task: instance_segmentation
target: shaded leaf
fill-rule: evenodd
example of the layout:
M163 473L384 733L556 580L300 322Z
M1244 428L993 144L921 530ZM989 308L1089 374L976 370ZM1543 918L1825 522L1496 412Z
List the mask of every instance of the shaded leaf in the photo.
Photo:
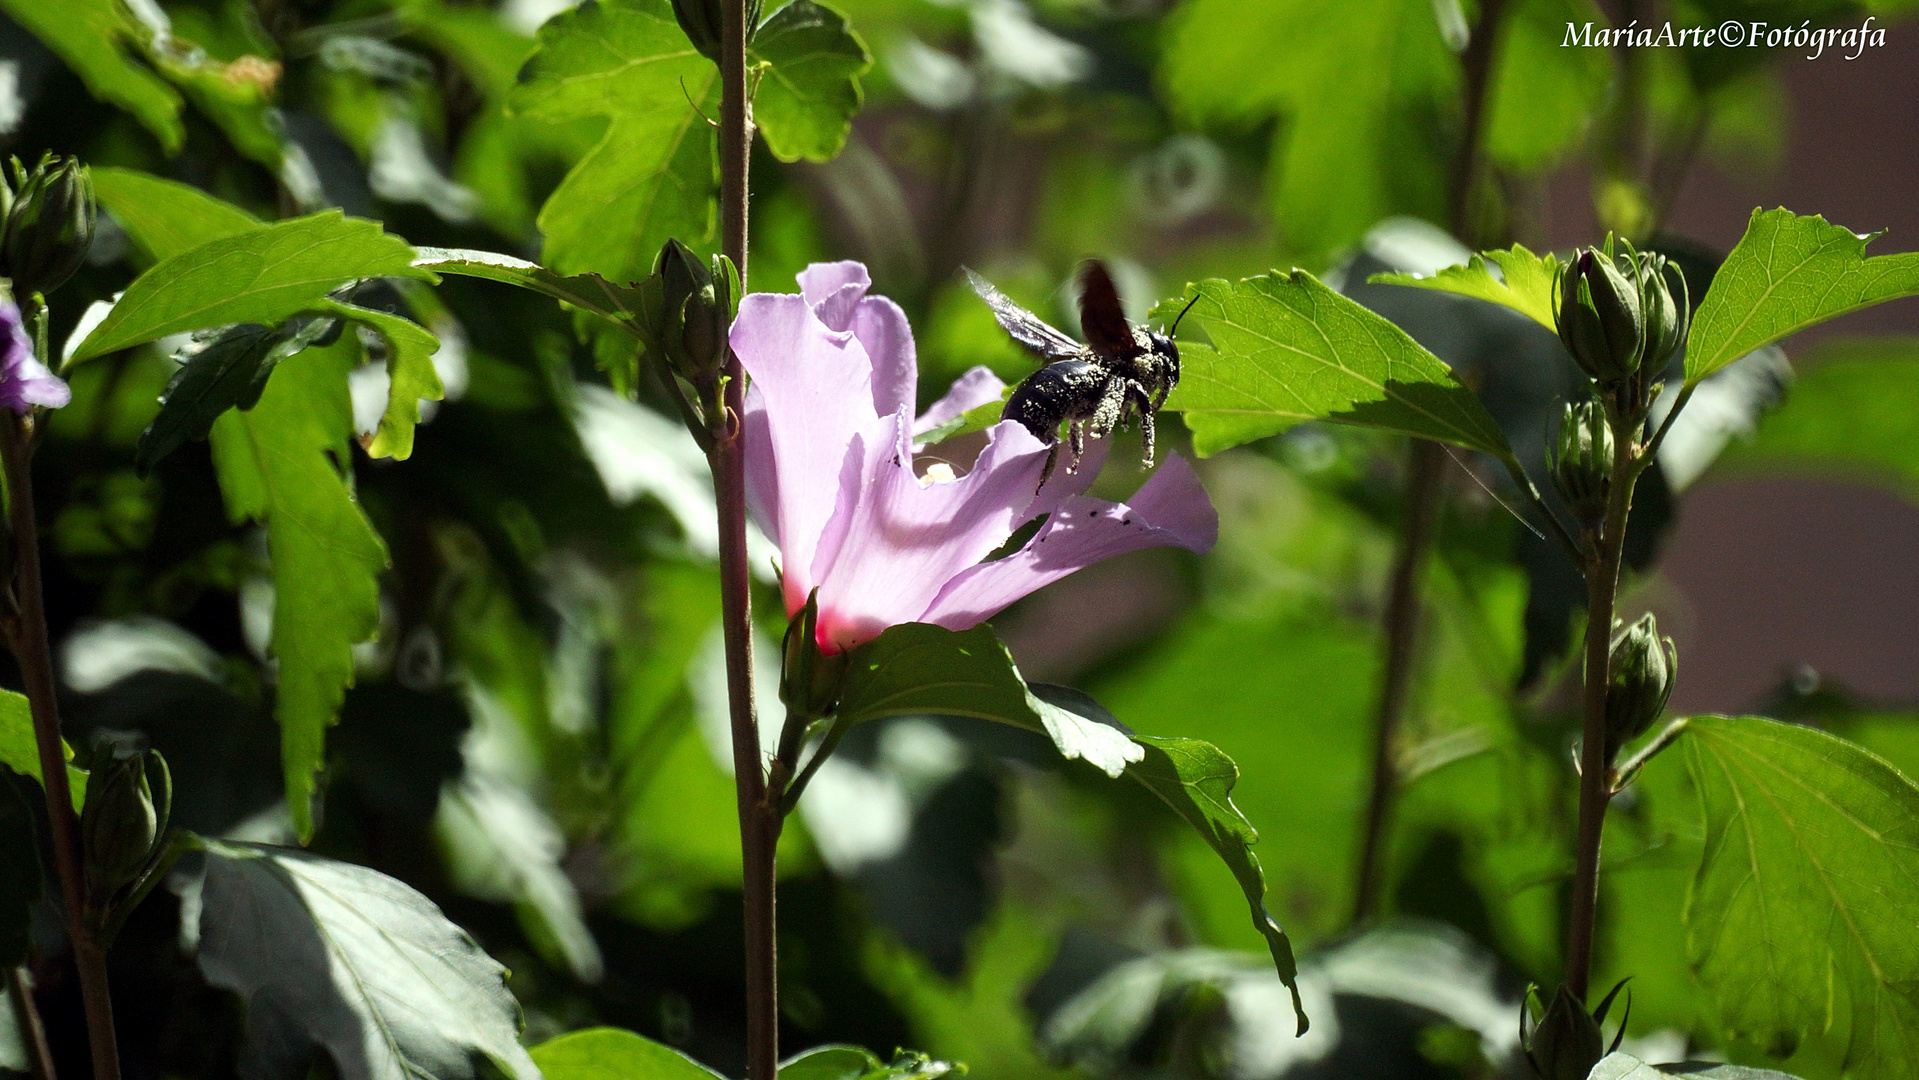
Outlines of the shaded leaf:
M1553 292L1560 265L1555 255L1549 252L1543 257L1535 255L1523 246L1515 244L1511 249L1489 251L1472 255L1467 265L1445 268L1436 274L1423 276L1409 273L1384 273L1371 275L1368 282L1427 288L1486 300L1515 310L1556 333ZM1498 266L1499 276L1493 275L1492 264Z
M218 239L164 259L135 281L72 357L76 363L171 334L233 323L275 323L318 304L330 290L349 282L384 276L432 277L431 272L411 266L413 251L404 241L384 233L378 223L344 216L335 209Z
M276 364L299 352L338 325L332 319L309 319L301 327L278 330L256 324L243 324L229 328L176 369L162 394L160 411L141 435L135 449L135 467L143 476L167 455L188 441L205 438L220 415L230 408L250 409L257 403Z
M1751 441L1733 441L1720 460L1723 467L1738 470L1783 470L1887 482L1910 497L1919 496L1919 337L1853 338L1824 344L1801 361L1803 365L1783 405L1762 419Z
M313 834L312 800L315 774L323 762L325 728L336 720L345 689L353 680L352 645L372 637L380 624L377 577L387 564L386 549L363 513L341 471L351 463L346 439L353 426L345 376L358 360L358 348L350 338L323 349L311 349L300 363L277 366L258 404L249 412L227 411L211 428L214 460L230 518L265 522L275 595L271 649L280 662L276 697L288 806L297 832L304 840Z
M779 1080L927 1080L965 1070L961 1067L912 1051L899 1051L891 1062L885 1062L864 1048L848 1045L828 1045L814 1048L792 1057L780 1065L778 1072Z
M0 690L0 764L42 783L43 777L29 701L24 695L8 690ZM64 750L68 762L68 775L74 806L77 811L83 804L88 773L70 764L74 752L68 745Z
M1809 1031L1822 1031L1832 1019L1834 982L1844 985L1850 1001L1849 1074L1865 1078L1904 1076L1919 1054L1919 938L1911 930L1919 921L1919 787L1870 751L1824 732L1753 717L1694 718L1686 740L1689 768L1705 809L1706 845L1685 911L1688 953L1702 981L1716 992L1726 1029L1781 1057L1793 1052Z
M1867 258L1865 246L1880 234L1859 235L1816 216L1798 216L1784 209L1755 210L1744 235L1721 265L1694 316L1686 344L1686 383L1694 384L1745 354L1820 322L1885 301L1919 293L1919 251Z
M113 214L133 240L155 260L169 258L218 239L261 228L264 223L244 210L190 186L134 170L114 167L96 167L91 170L99 203Z
M753 97L753 119L769 148L781 161L828 161L841 150L864 95L858 77L871 66L871 57L842 14L813 0L794 0L768 18L755 33L748 60L764 63Z
M632 330L642 309L640 288L633 286L619 286L594 273L564 276L533 263L498 253L463 249L418 248L414 265L442 274L452 274L502 282L538 292Z
M129 111L156 137L169 155L179 152L184 140L180 95L128 53L142 50L151 33L133 19L117 0L62 0L58 4L40 0L0 0L0 9L43 42L73 70L96 98Z
M646 277L655 254L670 236L696 246L711 234L715 185L713 131L692 103L706 101L718 80L715 66L697 53L678 26L667 0L606 0L554 16L539 31L539 50L528 60L512 98L514 110L532 120L551 122L606 119L606 132L592 150L572 168L541 209L537 222L545 237L541 262L566 276L594 271L617 283Z
M0 969L9 970L26 961L30 944L31 908L41 895L40 856L32 812L13 778L0 769ZM0 999L0 1008L9 1004Z
M324 1050L342 1080L473 1080L502 1074L515 1080L538 1080L540 1071L519 1043L520 1009L505 985L505 970L425 897L406 885L371 869L286 848L207 841L198 962L209 984L236 992L247 1005L247 1031L239 1065L241 1075L263 1080L296 1080L306 1076L313 1053Z
M542 1043L532 1049L531 1056L546 1080L715 1080L722 1076L679 1051L624 1029L601 1027L568 1033Z
M876 639L850 654L838 710L839 722L850 725L891 716L928 715L966 716L1007 724L1048 735L1066 759L1083 759L1115 778L1142 755L1123 729L1113 725L1109 716L1093 718L1074 710L1076 692L1050 687L1049 701L1024 683L1007 650L985 624L960 633L922 622L891 626Z
M1616 1051L1600 1061L1589 1074L1589 1080L1667 1080L1674 1077L1702 1077L1708 1080L1799 1080L1790 1074L1777 1071L1715 1062L1689 1062L1658 1065L1649 1065L1626 1053Z
M1454 377L1449 368L1390 322L1328 288L1311 275L1297 268L1288 275L1268 274L1231 283L1218 279L1204 281L1189 316L1212 342L1182 342L1182 379L1165 407L1183 411L1198 453L1205 455L1277 433L1302 421L1319 419L1385 429L1485 451L1505 459L1512 456L1498 428L1474 394Z
M1005 404L1015 387L1009 386L1003 390L999 399L974 407L946 422L933 427L916 437L917 441L926 445L933 445L955 437L987 430L999 422L1002 417Z

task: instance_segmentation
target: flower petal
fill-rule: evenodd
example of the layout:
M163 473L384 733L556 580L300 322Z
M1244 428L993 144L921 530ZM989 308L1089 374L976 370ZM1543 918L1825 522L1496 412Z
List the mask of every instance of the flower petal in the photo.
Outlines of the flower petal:
M1217 540L1217 515L1191 467L1179 455L1171 455L1127 505L1077 496L1064 500L1032 542L1020 551L994 562L978 565L956 576L918 618L955 631L971 628L1033 591L1093 563L1131 551L1160 546L1176 546L1203 553Z
M0 405L24 415L37 405L59 408L71 402L70 388L34 356L32 343L25 331L20 312L10 300L0 299Z
M936 427L956 419L972 409L999 399L1004 392L1005 384L986 366L976 366L960 376L945 395L930 406L913 424L913 434L917 437Z
M863 462L859 498L832 531L844 538L831 549L822 544L814 572L820 584L820 635L822 643L847 650L874 638L889 625L916 620L951 578L968 570L1005 541L1025 518L1048 448L1017 423L997 424L969 474L950 482L923 484L913 472L908 415L903 409L861 438Z
M855 336L829 330L802 297L789 294L751 294L744 298L729 339L752 381L747 416L742 420L756 426L764 419L763 433L746 430L749 490L763 515L762 527L780 543L785 598L789 614L803 605L815 582L812 573L820 537L842 499L840 477L856 435L873 424L872 363Z
M910 410L917 406L917 368L916 349L910 326L902 309L893 300L883 297L866 297L857 305L850 327L863 346L872 362L873 401L876 415L886 416L902 408Z
M826 263L812 263L795 277L808 307L815 307L844 287L853 284L861 286L857 295L862 295L871 285L870 275L864 265L854 260ZM840 325L834 329L844 330L846 326Z

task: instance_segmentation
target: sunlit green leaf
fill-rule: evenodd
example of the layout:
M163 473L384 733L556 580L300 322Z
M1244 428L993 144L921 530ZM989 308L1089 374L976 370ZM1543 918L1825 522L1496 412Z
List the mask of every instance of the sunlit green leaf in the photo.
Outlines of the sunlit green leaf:
M1919 337L1849 338L1826 343L1798 361L1799 373L1783 405L1765 416L1751 441L1733 440L1715 466L1732 471L1779 470L1885 482L1910 495L1919 495Z
M847 1045L829 1045L815 1048L794 1056L781 1064L778 1071L779 1080L929 1080L965 1070L950 1063L933 1059L922 1053L899 1051L891 1062L882 1060L864 1048Z
M181 97L168 84L128 54L141 52L151 33L132 18L118 0L0 0L0 8L54 51L78 75L94 97L129 111L158 139L168 154L177 153L184 142L184 127L180 119Z
M918 441L930 445L939 443L951 438L983 431L995 425L1001 420L1006 402L1014 388L1009 385L1002 393L1000 399L977 406L946 422L929 429L918 437Z
M1688 952L1704 982L1715 991L1727 1029L1782 1057L1832 1020L1835 983L1849 996L1851 1024L1847 1054L1849 1074L1867 1078L1904 1077L1919 1051L1919 904L1919 786L1863 748L1818 730L1750 717L1695 718L1685 738L1690 769L1704 805L1707 835L1705 852L1686 909Z
M764 63L753 99L753 118L769 148L782 161L827 161L840 151L864 97L858 77L872 64L866 48L839 12L810 0L795 0L773 14L756 32L748 60Z
M716 67L693 49L665 0L606 0L558 15L540 28L539 49L527 63L512 101L516 112L546 123L604 117L608 122L602 140L571 170L540 211L538 223L544 235L542 262L562 275L598 273L615 282L632 282L649 274L653 257L670 236L696 246L711 234L715 188L713 131L695 104L707 102L717 81Z
M720 1080L721 1075L674 1049L623 1029L600 1027L573 1032L542 1043L532 1049L531 1056L546 1080Z
M384 233L377 222L344 217L337 211L328 211L217 239L161 261L134 282L73 356L76 363L168 335L233 323L275 323L316 305L329 291L349 282L384 276L433 277L429 271L412 267L413 250L404 241Z
M1686 382L1695 383L1751 351L1823 321L1885 301L1919 293L1919 251L1867 258L1864 248L1880 234L1859 235L1816 216L1800 216L1783 209L1755 210L1745 233L1718 270L1692 321L1686 352Z
M470 1080L502 1075L513 1080L538 1080L540 1072L518 1041L520 1009L505 985L506 971L428 899L396 879L363 867L285 848L208 841L197 960L210 985L237 993L247 1007L247 1033L238 1064L241 1074L261 1080L300 1080L317 1053L323 1051L342 1080L398 1080L405 1077Z
M352 645L371 638L379 626L378 575L387 566L386 548L362 512L342 472L351 462L347 438L353 426L345 376L358 361L359 350L350 338L323 349L310 349L296 361L276 367L258 404L249 412L227 411L214 424L211 435L220 484L232 520L265 522L275 591L271 648L279 663L276 699L289 810L300 837L311 836L314 778L323 761L325 728L335 721L346 688L353 680Z
M1189 315L1212 342L1181 342L1182 375L1166 408L1182 411L1202 456L1277 433L1302 421L1320 419L1396 431L1510 457L1503 436L1474 394L1456 379L1446 365L1389 322L1330 289L1302 269L1287 275L1269 274L1232 283L1214 278L1199 284L1200 297Z
M42 781L43 777L29 701L24 695L8 690L0 690L0 763L23 775ZM68 776L76 811L83 805L87 773L69 763ZM66 756L70 763L73 756L71 747L65 747Z
M441 400L445 391L432 359L440 344L436 336L419 324L397 315L354 305L328 301L321 308L368 325L385 339L390 388L386 409L368 449L369 456L403 460L411 455L421 400Z
M640 304L639 290L631 286L617 286L595 273L563 276L534 263L497 253L462 249L419 248L414 265L439 273L481 278L511 284L543 294L631 329Z
M1407 273L1383 273L1374 275L1367 280L1376 283L1403 285L1450 292L1492 302L1515 310L1555 332L1554 284L1560 269L1558 259L1550 252L1541 258L1517 243L1510 250L1495 250L1474 254L1466 265L1449 267L1435 274L1423 276ZM1491 263L1497 266L1499 274L1494 276Z
M1581 141L1598 110L1605 105L1612 76L1612 60L1604 49L1562 48L1566 25L1590 22L1605 26L1605 17L1590 0L1523 0L1507 8L1495 53L1495 67L1488 90L1485 147L1487 155L1504 167L1530 172L1551 166Z
M91 170L99 203L110 212L135 242L156 260L178 255L209 242L262 227L263 222L242 209L188 185L134 170L114 167L98 167Z

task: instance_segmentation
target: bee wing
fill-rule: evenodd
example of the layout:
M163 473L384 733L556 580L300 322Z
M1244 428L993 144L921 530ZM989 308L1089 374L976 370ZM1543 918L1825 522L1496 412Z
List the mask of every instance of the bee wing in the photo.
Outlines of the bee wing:
M1098 353L1120 357L1132 356L1141 351L1127 322L1117 289L1102 261L1092 258L1083 265L1080 275L1080 306L1081 328L1089 343Z
M1048 362L1079 357L1085 352L1085 346L1039 319L1036 315L1018 305L992 284L969 268L966 273L974 290L991 309L1000 325L1015 341L1045 358Z

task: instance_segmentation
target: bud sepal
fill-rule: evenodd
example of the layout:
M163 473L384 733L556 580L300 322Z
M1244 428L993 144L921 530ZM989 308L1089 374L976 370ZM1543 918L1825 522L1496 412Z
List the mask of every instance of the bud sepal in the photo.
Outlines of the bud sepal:
M13 183L6 196L4 226L0 231L0 275L12 280L15 293L23 297L49 294L65 283L84 261L95 232L97 209L90 171L75 158L59 158L49 153L30 172L16 159L12 160Z
M1600 402L1590 398L1584 401L1565 405L1557 439L1548 449L1549 472L1555 488L1577 521L1589 531L1597 527L1607 512L1615 453L1615 444L1608 419Z
M1542 1006L1535 988L1529 988L1526 1003L1522 1005L1521 1028L1523 1051L1534 1075L1541 1080L1586 1080L1595 1065L1620 1045L1630 1013L1630 997L1617 1034L1608 1048L1601 1027L1614 1000L1627 981L1623 980L1614 986L1591 1015L1587 1013L1581 1001L1563 984L1557 988L1550 1003ZM1531 1032L1525 1031L1525 1022L1529 1014L1534 1022Z
M166 853L171 804L171 774L161 753L150 750L117 754L97 753L80 819L88 908L101 926L113 926L143 891Z
M1611 644L1610 673L1606 707L1606 760L1610 765L1621 748L1647 731L1665 710L1673 688L1676 672L1676 648L1671 638L1659 636L1655 616L1649 612L1629 627Z

